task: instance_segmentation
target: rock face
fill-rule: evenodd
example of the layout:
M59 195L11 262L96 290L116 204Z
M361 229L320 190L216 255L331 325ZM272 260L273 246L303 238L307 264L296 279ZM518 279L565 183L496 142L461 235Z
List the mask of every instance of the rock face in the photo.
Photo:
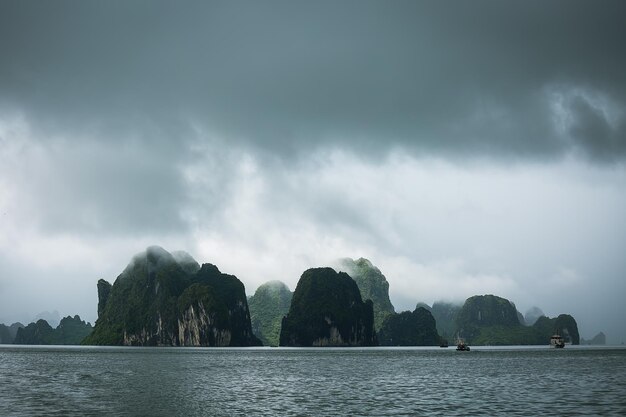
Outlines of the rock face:
M306 271L302 274L294 293L288 315L283 318L280 336L280 346L370 346L378 344L374 330L373 307L371 299L363 302L356 282L347 274L343 272L338 273L330 268L314 268Z
M250 312L253 333L267 346L278 346L279 342L281 325L283 317L288 313L290 307L293 294L285 284L280 281L271 281L262 285L258 288L253 296L248 299L248 304Z
M440 344L440 337L437 332L435 320L430 312L425 307L417 307L413 312L407 311L397 314L387 316L378 335L380 345L391 346L435 346Z
M74 317L68 316L62 319L56 328L52 328L45 320L41 319L22 328L19 328L14 340L14 344L37 345L78 345L93 329L91 325L81 320L79 316L75 315Z
M394 308L389 298L389 284L384 276L379 269L372 264L369 260L362 258L355 260L348 258L339 259L339 270L346 272L356 281L363 300L372 300L374 311L374 323L376 331L379 331L382 326L384 320L387 316L395 313Z
M508 327L520 325L515 306L509 300L493 295L483 295L468 298L463 306L460 310L457 317L457 328L461 336L470 340L477 336L481 327L500 326Z
M260 341L252 334L249 312L243 284L234 276L221 273L216 266L209 264L199 266L191 256L183 252L176 252L174 256L162 248L154 246L135 256L112 286L102 280L98 282L99 302L99 316L92 334L84 340L83 344L110 345L158 346L244 346L259 345Z

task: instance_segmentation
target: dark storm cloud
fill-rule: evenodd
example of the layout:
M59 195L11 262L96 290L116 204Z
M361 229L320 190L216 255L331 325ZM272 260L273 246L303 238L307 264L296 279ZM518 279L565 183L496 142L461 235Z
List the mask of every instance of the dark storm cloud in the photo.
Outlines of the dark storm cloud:
M596 159L606 160L610 160L619 155L620 157L626 154L626 118L622 117L614 124L611 123L601 109L595 107L582 97L578 96L571 100L570 107L573 121L570 127L571 136Z
M221 137L282 155L330 144L366 153L381 152L397 145L418 154L553 157L577 148L597 161L616 160L626 155L624 131L626 100L626 54L622 53L626 30L626 5L623 1L483 2L203 2L182 4L145 2L46 2L4 1L0 6L0 103L23 112L43 131L71 131L78 137L94 132L110 140L128 139L133 133L153 142L185 141L189 124L198 123ZM564 130L555 128L554 89L567 96L574 89L605 97L615 115L610 124L604 115L608 108L586 105L582 96L559 108L570 121Z

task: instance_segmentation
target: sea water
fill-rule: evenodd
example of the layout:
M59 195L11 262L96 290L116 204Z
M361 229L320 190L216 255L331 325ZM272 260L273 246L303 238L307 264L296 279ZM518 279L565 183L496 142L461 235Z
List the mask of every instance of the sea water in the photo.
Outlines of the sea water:
M541 347L472 348L471 352L456 352L454 348L352 348L348 349L226 348L29 347L0 345L0 416L40 415L203 416L238 416L263 415L298 416L367 415L371 416L432 415L626 415L626 351L623 347L599 348L567 346L564 350Z

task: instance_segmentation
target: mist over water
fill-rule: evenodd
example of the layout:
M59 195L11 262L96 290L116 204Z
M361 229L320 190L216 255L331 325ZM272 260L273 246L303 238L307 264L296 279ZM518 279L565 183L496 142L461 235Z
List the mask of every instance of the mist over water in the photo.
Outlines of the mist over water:
M471 353L437 348L297 349L116 348L70 347L5 347L0 347L0 407L3 415L156 415L179 416L212 415L484 415L537 415L554 412L563 415L624 415L626 411L626 349L568 347L562 350L552 350L546 347L522 348L474 348Z

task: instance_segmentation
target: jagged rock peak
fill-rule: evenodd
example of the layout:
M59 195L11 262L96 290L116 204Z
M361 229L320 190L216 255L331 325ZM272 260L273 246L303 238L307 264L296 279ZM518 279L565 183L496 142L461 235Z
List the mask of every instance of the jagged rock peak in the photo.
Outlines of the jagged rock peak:
M439 345L441 339L437 331L434 317L428 309L418 306L413 312L407 311L398 314L395 313L385 318L383 325L379 333L379 343L382 345L397 346L430 346Z
M346 272L357 284L363 300L371 299L373 303L375 327L377 331L380 329L384 320L388 315L393 314L395 310L389 298L389 284L382 272L367 259L361 257L356 260L349 258L343 258L338 260L338 270Z
M151 270L157 269L166 264L177 263L170 253L161 247L156 245L149 247L145 250L134 255L120 276L124 276L130 274L132 270L138 267L147 267Z
M201 268L199 263L188 253L180 250L178 251L169 252L160 246L156 245L147 247L146 250L134 255L122 274L127 273L136 267L141 266L146 266L149 271L155 270L174 263L180 266L186 273L191 274L195 273Z
M345 272L337 272L331 268L312 268L303 273L296 287L288 314L282 320L280 339L280 346L369 346L377 344L373 323L373 305L371 299L363 302L356 282Z
M244 285L235 276L221 273L216 266L208 263L201 266L188 254L183 252L170 253L159 246L152 246L133 257L130 263L112 285L103 280L98 282L99 314L93 333L82 342L86 344L172 346L247 346L260 344L252 332Z
M112 285L107 281L103 279L99 279L97 283L98 299L99 300L98 305L98 318L102 315L104 311L111 291Z
M188 253L184 251L179 250L171 253L171 254L175 260L186 272L190 273L194 273L198 271L201 267L199 263Z
M545 316L544 312L538 307L534 306L527 310L524 316L524 321L526 325L531 326L542 316Z
M282 319L288 312L293 294L283 282L275 280L264 283L259 286L253 296L248 299L248 303L251 317L252 328L255 335L262 341L264 345L277 346L279 341Z
M432 312L432 307L427 304L424 302L418 302L416 305L416 309L421 307L429 311L430 312Z
M339 268L340 272L345 270L350 276L350 272L353 272L357 269L363 269L372 270L377 273L382 275L381 270L377 267L368 259L361 257L357 259L353 259L349 257L346 257L338 259Z
M257 289L257 293L259 290L274 293L286 291L290 291L288 286L286 284L279 280L272 280L260 285Z

